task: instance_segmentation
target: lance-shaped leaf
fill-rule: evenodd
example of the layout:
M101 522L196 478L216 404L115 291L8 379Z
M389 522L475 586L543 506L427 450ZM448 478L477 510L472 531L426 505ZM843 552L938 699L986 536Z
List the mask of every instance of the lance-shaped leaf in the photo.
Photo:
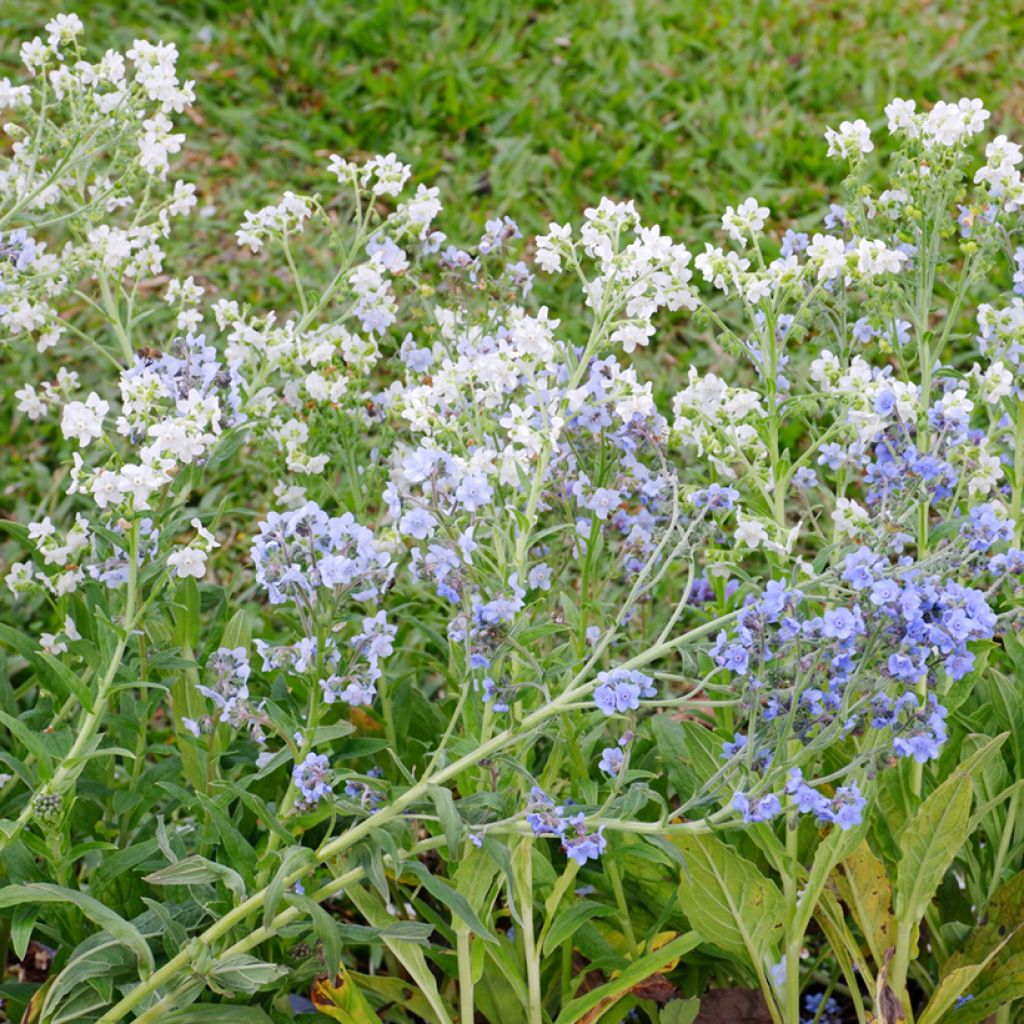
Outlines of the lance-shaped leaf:
M969 773L958 771L945 780L923 803L915 815L907 824L899 838L901 855L898 867L894 909L898 921L915 924L922 919L933 895L968 835L973 786Z
M842 862L841 870L834 876L840 896L852 915L857 926L867 942L877 969L883 967L885 951L896 944L896 924L892 912L892 894L887 872L865 840Z
M674 836L673 841L685 857L679 889L681 909L703 940L728 952L747 956L755 966L778 959L775 953L783 932L784 900L777 886L754 865L714 836L706 834Z

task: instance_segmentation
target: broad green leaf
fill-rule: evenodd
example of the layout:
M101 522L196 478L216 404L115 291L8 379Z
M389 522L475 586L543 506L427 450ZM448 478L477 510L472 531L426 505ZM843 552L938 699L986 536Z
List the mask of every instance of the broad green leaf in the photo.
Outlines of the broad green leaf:
M281 856L280 863L278 868L266 889L262 919L263 927L269 931L273 919L284 895L287 877L298 868L312 861L314 856L313 851L307 847L296 846L286 849Z
M6 624L0 623L0 641L8 645L12 648L27 661L31 663L35 656L41 652L37 642L26 633Z
M842 907L830 889L826 888L821 892L816 908L815 917L829 945L830 954L838 965L851 992L858 992L862 981L867 983L869 989L873 989L875 980L869 964L863 960L859 942L851 934Z
M323 959L329 970L336 969L341 962L340 958L342 945L343 928L330 913L314 900L306 895L295 893L288 893L285 897L286 904L297 908L311 920L314 932L322 947ZM377 929L366 929L372 935Z
M917 1019L917 1024L942 1024L948 1012L982 972L991 960L996 957L1005 944L1005 942L995 948L984 961L974 965L955 969L944 976L934 990L923 1012Z
M431 785L428 790L435 807L445 835L447 848L447 859L452 862L459 858L462 841L463 825L457 810L450 790L441 786Z
M57 658L47 652L39 651L33 662L38 669L40 661L48 669L49 677L60 681L60 687L73 694L87 711L91 712L94 708L94 695L87 685L82 682L78 675Z
M464 921L474 933L488 941L496 943L500 940L497 936L479 917L464 895L433 873L417 860L408 860L402 863L402 871L412 873L428 892L450 908L452 912Z
M148 944L135 926L95 899L79 891L47 883L28 883L21 885L13 885L0 890L0 909L28 904L54 903L59 904L71 903L78 907L87 918L110 934L134 953L141 971L146 975L153 970L154 960Z
M13 914L10 935L12 948L18 960L24 960L39 912L39 908L31 904L18 905Z
M658 1020L659 1024L694 1024L700 1011L700 998L673 999L662 1008Z
M45 781L52 777L53 767L52 759L45 746L36 733L20 720L0 710L0 723L7 727L35 758L39 767L41 778Z
M245 899L245 883L239 874L225 865L218 864L197 855L193 855L160 869L144 877L144 881L154 885L175 885L186 886L200 884L210 884L220 881L240 899Z
M220 646L231 649L240 648L249 649L251 638L251 629L247 612L243 609L239 609L228 623L221 638Z
M958 951L951 955L942 968L943 978L955 976L961 979L978 964L984 965L982 971L966 985L974 990L970 1002L950 1013L950 1020L965 1023L984 1020L1005 1003L1024 997L1024 871L1018 873L998 888L989 902L984 919L969 934Z
M856 827L846 830L834 827L829 833L817 846L807 881L799 897L796 926L801 935L805 932L822 891L835 867L845 857L860 843L868 828L868 822L864 821Z
M613 908L589 900L580 900L572 903L557 915L554 919L544 941L543 953L548 956L565 941L574 935L582 924L597 917L608 916L615 912Z
M204 973L204 977L211 989L222 994L238 993L245 994L253 994L288 973L288 967L267 963L247 954L234 954L214 960Z
M927 797L913 818L908 822L899 838L901 856L898 866L894 908L897 919L905 923L915 924L921 920L937 888L968 835L973 786L969 773L958 771L952 775Z
M427 963L422 949L415 943L388 937L382 934L385 943L406 969L429 1003L434 1015L433 1024L453 1024L445 1004L438 990L436 981ZM355 883L346 888L346 893L366 921L383 930L394 921L376 895Z
M271 1018L259 1007L228 1005L222 1003L215 1005L196 1005L160 1017L161 1024L272 1024Z
M174 634L177 647L194 649L198 646L201 633L201 601L198 586L194 579L188 578L178 582L175 592Z
M597 1007L601 1007L602 1012L612 1006L635 986L661 971L700 944L703 938L694 931L674 938L658 948L638 958L612 980L573 1000L564 1006L556 1020L556 1024L575 1024Z
M671 840L686 858L686 866L682 869L679 890L681 909L704 941L728 952L747 956L754 965L777 961L776 951L782 935L785 908L782 895L774 882L763 876L758 868L711 834L682 834Z

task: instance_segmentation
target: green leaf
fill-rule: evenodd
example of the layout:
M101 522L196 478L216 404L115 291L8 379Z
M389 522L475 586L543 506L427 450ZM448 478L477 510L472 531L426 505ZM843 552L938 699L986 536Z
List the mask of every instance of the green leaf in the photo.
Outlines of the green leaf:
M284 896L286 904L297 908L310 918L316 936L322 946L323 958L328 970L336 970L341 962L341 954L343 929L331 914L315 901L304 894L288 893ZM377 929L366 929L370 934L376 933Z
M464 895L432 873L421 862L410 859L402 863L402 871L412 873L428 892L450 908L453 914L457 915L473 932L488 941L496 943L500 940L497 936L478 916Z
M584 923L597 917L608 916L614 914L614 909L592 901L583 900L573 903L555 916L544 942L543 953L548 956L559 947L566 939L571 938Z
M94 696L91 690L80 679L76 674L57 658L47 652L39 651L32 660L40 676L48 675L52 683L54 679L60 680L58 689L73 694L87 711L94 711ZM39 673L40 663L48 669L49 673Z
M247 954L235 954L217 959L205 970L204 976L211 989L222 994L238 993L253 994L289 972L287 967L264 962Z
M177 645L182 648L195 649L198 645L201 632L201 601L198 585L194 579L188 578L179 582L175 591L174 637Z
M280 865L267 887L264 903L262 922L265 929L271 931L271 923L277 912L278 907L284 895L287 877L298 868L313 861L313 851L309 848L298 846L293 846L285 851L281 857ZM332 964L329 969L334 969Z
M917 1019L917 1024L942 1024L948 1012L982 972L991 960L996 957L1005 944L1005 941L995 948L983 962L955 969L944 976L934 990L925 1008Z
M711 834L682 834L671 839L685 857L686 864L681 873L679 896L682 911L704 941L728 952L747 956L755 967L778 958L776 951L782 935L785 910L783 896L773 881L763 876L758 868Z
M8 728L35 758L39 766L41 778L46 781L52 777L53 769L53 764L51 756L37 734L22 721L9 715L5 711L0 711L0 722Z
M1024 998L1024 870L1016 874L996 890L988 904L984 918L968 935L957 952L951 955L942 968L942 976L963 979L968 975L958 973L982 964L983 970L965 986L974 988L972 1001L950 1014L950 1019L966 1023L984 1020L1002 1006L1016 999Z
M134 953L141 971L146 975L153 970L154 962L149 946L136 927L92 897L75 890L47 883L30 883L10 886L0 890L0 909L27 904L53 903L60 904L71 903L78 907L87 918L110 934Z
M806 884L798 900L798 909L795 927L801 935L805 932L822 891L836 865L857 847L868 830L868 823L866 819L859 826L846 830L834 827L825 839L818 844Z
M658 1020L659 1024L693 1024L700 1011L700 999L695 997L686 999L673 999L662 1008Z
M901 856L898 866L894 908L897 919L904 924L915 924L922 919L933 895L968 835L973 786L969 773L957 771L928 796L901 834L899 840Z
M564 1006L555 1024L575 1024L596 1007L608 1008L637 985L698 946L703 938L695 932L690 932L672 939L664 945L634 961L612 980L573 1000Z
M27 661L31 663L40 652L37 642L26 633L4 624L0 623L0 640L10 646Z
M16 908L13 915L10 934L12 946L16 959L21 960L25 958L39 911L39 908L31 904L22 904Z
M402 964L428 1001L436 1019L434 1024L453 1024L445 1004L438 990L436 981L428 966L422 949L414 943L381 935L384 942ZM366 921L379 928L386 929L393 919L376 895L356 884L352 884L346 889L346 893Z
M460 853L463 825L457 810L450 790L442 786L430 785L429 793L436 809L446 838L448 860L453 861L457 859Z
M154 885L177 885L186 886L200 884L212 884L220 881L241 900L245 898L245 883L241 876L228 866L215 863L197 855L192 855L145 876L143 880Z
M259 1007L237 1006L218 1004L216 1005L197 1005L165 1015L161 1015L161 1024L272 1024L271 1018Z
M251 629L247 612L243 609L239 609L228 623L221 638L220 646L231 649L240 648L249 649L251 641Z

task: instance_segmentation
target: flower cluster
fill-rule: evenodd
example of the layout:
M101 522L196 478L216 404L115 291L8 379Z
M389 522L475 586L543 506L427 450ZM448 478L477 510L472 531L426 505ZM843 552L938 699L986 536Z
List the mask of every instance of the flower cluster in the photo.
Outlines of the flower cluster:
M535 786L531 790L526 817L527 824L535 835L560 838L562 848L568 858L583 866L589 861L599 859L608 843L603 835L604 827L600 825L596 831L589 831L586 822L586 815L582 813L570 814L568 806L559 805L541 789Z
M175 220L197 204L193 188L171 179L182 138L171 123L193 96L175 74L175 47L139 42L92 65L79 50L80 20L61 15L21 52L35 85L0 84L14 148L0 175L0 325L31 366L57 358L70 364L11 389L17 429L33 429L56 484L26 492L38 510L10 528L11 544L34 552L5 572L12 599L49 629L16 667L59 695L52 744L12 730L10 791L28 780L30 795L0 831L0 847L41 822L56 828L92 755L120 759L129 748L100 743L100 727L131 728L114 695L138 683L175 765L204 798L195 820L258 834L260 878L315 826L312 863L345 861L386 893L407 883L399 833L455 861L463 825L479 848L555 838L572 866L601 859L613 830L643 835L751 823L770 849L799 819L843 832L870 823L879 775L934 773L985 657L1009 658L1024 585L1024 247L1016 248L1023 194L1020 148L999 136L976 169L969 147L989 116L979 102L888 105L894 170L880 191L867 164L877 148L863 119L826 130L828 154L850 163L845 194L816 230L779 229L755 196L728 206L699 255L642 221L634 203L605 200L525 247L514 219L492 215L476 242L462 249L438 230L439 189L417 182L395 153L356 163L332 156L324 195L287 193L246 213L234 238L295 294L262 307L182 272L143 310ZM688 332L693 321L717 343L693 348L680 372L655 337L660 322ZM966 313L972 285L1002 268L1017 296ZM331 254L331 267L299 268L300 249ZM564 273L579 291L556 309L566 290L541 276ZM116 371L106 379L83 359L95 349ZM670 369L652 381L642 371L654 358ZM774 985L788 984L785 960L769 969ZM78 714L82 684L95 705ZM71 716L82 734L64 744Z

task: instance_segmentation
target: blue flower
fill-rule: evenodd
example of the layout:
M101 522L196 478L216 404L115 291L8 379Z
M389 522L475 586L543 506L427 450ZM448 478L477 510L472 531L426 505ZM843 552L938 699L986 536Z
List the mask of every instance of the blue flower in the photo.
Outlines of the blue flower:
M567 830L562 836L562 847L567 856L581 866L585 865L589 860L597 860L606 848L607 843L603 835L603 825L594 834L586 831L585 816L581 813L569 819L568 825L575 829L575 835L570 835Z
M639 702L642 697L655 697L657 692L654 687L652 678L638 671L621 669L598 673L598 685L594 692L594 700L597 707L607 715L622 714L639 708Z
M773 794L769 794L752 803L747 795L741 792L736 792L732 799L732 807L741 813L745 823L758 823L768 821L781 813L781 804L777 796Z
M292 774L293 781L300 791L304 799L309 803L316 803L333 791L327 780L330 772L328 757L310 752L301 763L295 765Z
M601 771L611 777L617 776L624 762L625 757L621 748L617 747L607 747L602 750L602 754L598 766Z
M478 475L470 475L463 478L455 492L455 497L463 509L469 512L475 512L489 503L493 496L493 489L485 477Z

